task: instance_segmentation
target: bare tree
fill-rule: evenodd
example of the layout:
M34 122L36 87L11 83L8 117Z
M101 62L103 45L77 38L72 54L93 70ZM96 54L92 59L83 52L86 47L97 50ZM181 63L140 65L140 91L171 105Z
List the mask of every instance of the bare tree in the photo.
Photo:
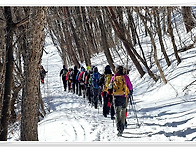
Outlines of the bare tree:
M99 22L99 26L101 31L101 40L103 49L106 56L106 58L112 70L115 71L115 67L113 63L113 60L110 53L108 42L107 39L108 41L106 34L105 28L103 22L101 12L99 8L97 8L97 17Z
M193 17L192 16L191 7L187 6L183 6L182 9L182 14L184 22L184 23L187 33L191 31L195 26L195 21Z
M174 53L178 64L182 63L181 62L181 60L178 54L177 45L176 47L175 38L173 32L171 18L171 11L172 11L171 7L167 7L167 20L168 30L172 43L174 49Z
M3 103L4 95L5 75L5 70L6 60L5 62L6 56L5 40L5 27L6 23L3 18L4 18L4 8L2 7L0 7L0 15L1 19L0 21L1 25L0 30L0 49L1 47L0 54L0 121L1 123L1 118ZM0 132L2 131L2 127L0 122Z
M43 52L43 42L45 37L44 34L44 29L46 21L45 17L46 13L46 7L31 7L30 10L29 19L30 19L28 27L28 32L27 36L28 40L28 47L25 51L26 56L24 58L24 80L25 80L24 84L22 100L21 112L22 116L21 119L21 141L37 141L38 139L38 126L39 94L39 89L38 89L40 82L39 76L40 71L39 70L42 52Z
M114 30L115 30L116 33L123 43L127 51L127 52L131 58L137 69L140 74L141 77L143 77L145 73L137 59L133 53L131 49L130 43L128 41L125 37L125 33L124 35L123 32L121 32L119 24L117 21L117 19L112 7L107 7L107 9L106 9L108 12L110 16L112 25Z
M162 53L163 53L165 59L168 66L172 65L171 64L171 63L167 54L165 48L162 37L161 25L159 11L158 7L154 7L154 13L155 11L154 16L156 26L154 27L156 27L156 31L157 31L160 44Z
M162 79L165 85L167 82L167 81L164 74L162 69L158 60L157 53L157 49L156 44L154 40L153 35L148 26L147 27L147 22L145 21L143 16L142 15L139 11L139 8L135 8L135 9L137 13L140 17L144 25L146 30L149 35L153 46L154 52L154 56L155 62L157 66L160 73Z
M7 139L8 124L10 115L10 104L11 94L13 79L12 72L13 74L13 43L12 45L13 39L13 29L14 24L12 19L11 8L9 7L4 7L4 14L6 22L6 34L5 38L6 50L6 63L5 80L5 84L3 102L2 112L1 115L2 115L1 120L1 125L2 129L0 133L0 140L2 141L6 141Z

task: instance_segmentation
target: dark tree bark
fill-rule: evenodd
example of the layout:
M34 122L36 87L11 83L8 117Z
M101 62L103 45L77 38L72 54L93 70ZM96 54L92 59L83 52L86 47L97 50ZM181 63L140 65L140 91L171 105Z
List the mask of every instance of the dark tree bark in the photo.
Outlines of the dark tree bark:
M5 83L4 94L2 111L1 126L2 127L0 133L0 139L1 141L5 141L7 140L8 126L9 119L10 115L10 104L11 94L13 79L13 43L12 45L13 39L13 32L14 24L12 20L11 9L10 7L4 7L4 14L6 22L6 35L5 39L6 49L6 64L5 79Z
M156 44L154 40L153 35L149 29L147 25L147 23L144 19L140 12L139 13L139 9L137 8L135 8L135 9L137 13L140 17L144 25L146 30L149 35L153 46L154 52L154 56L155 62L157 66L160 73L162 79L165 85L166 83L167 85L167 81L164 74L162 69L158 60L157 53L157 49Z
M46 22L45 17L46 11L46 7L34 7L30 9L30 16L29 31L27 35L28 43L28 47L25 51L26 56L24 58L24 81L25 79L22 97L21 116L21 141L38 141L38 125L39 105L39 90L38 86L40 83L40 71L39 69L41 61L41 57L43 52L43 42L45 37L44 33L45 23Z
M192 16L191 7L184 6L183 8L182 6L182 14L184 22L184 23L187 33L191 31L195 26L195 22Z
M73 25L70 18L70 15L68 7L63 7L63 9L66 21L65 19L65 27L64 25L65 29L65 33L64 31L65 35L65 38L67 42L68 46L68 50L70 58L73 60L74 65L77 65L79 67L80 64L79 63L76 57L76 55L74 51L73 50L72 42L71 37L68 26L69 26L69 24L73 27ZM75 30L73 28L71 29Z
M174 50L174 53L178 64L182 63L181 62L181 60L178 54L177 45L176 47L175 38L173 32L172 24L171 19L171 7L168 7L167 10L168 14L167 12L167 20L168 30L171 40Z
M166 52L164 44L162 38L163 38L162 35L161 27L160 23L159 12L158 8L155 8L154 11L155 11L154 18L155 16L155 21L157 25L156 28L158 35L159 40L161 48L161 50L163 54L167 64L169 67L171 64L171 63Z
M99 23L99 25L101 32L101 40L103 49L106 56L106 58L110 66L114 73L115 70L115 67L113 63L113 60L110 53L109 46L107 40L108 40L106 34L105 28L103 22L101 13L100 9L97 9L97 15Z
M145 73L137 59L133 53L131 49L130 44L126 38L125 39L125 34L122 34L121 30L120 29L119 25L117 21L116 16L114 12L112 7L107 7L107 9L105 9L109 12L111 19L111 23L112 21L113 28L118 36L120 38L124 45L128 54L131 58L137 69L140 74L141 77L143 77Z
M131 12L130 8L126 8L127 12L129 25L131 29L132 37L133 41L133 45L136 45L137 44L137 40L136 37L137 39L136 34L137 36L136 32L137 34L136 29L134 22L134 20L132 14L132 10Z

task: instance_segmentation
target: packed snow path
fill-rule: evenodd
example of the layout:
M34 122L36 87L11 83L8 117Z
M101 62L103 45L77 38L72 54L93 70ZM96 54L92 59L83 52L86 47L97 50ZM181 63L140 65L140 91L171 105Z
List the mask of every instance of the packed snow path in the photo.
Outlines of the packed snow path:
M189 83L195 79L196 72L195 67L196 60L193 55L196 53L196 50L192 50L184 54L185 59L183 61L175 70L175 72L171 73L175 67L173 65L165 70L168 74L169 83L165 85L161 85L158 81L154 86L151 78L150 80L147 74L140 80L133 71L130 78L134 80L134 98L138 119L141 125L138 129L136 125L137 121L133 112L128 105L128 116L127 120L129 128L125 129L122 137L117 137L117 132L115 124L109 117L105 118L102 114L102 107L95 109L87 104L89 103L83 98L71 93L64 92L62 82L59 74L62 67L61 59L58 54L55 47L52 45L48 45L49 54L43 56L43 65L48 71L45 84L41 87L43 99L47 110L48 110L44 119L39 122L38 131L39 141L56 142L103 142L115 141L120 142L144 142L185 141L196 141L196 121L195 117L196 109L196 101L195 88L188 91L186 95L181 90ZM100 56L96 61L94 58L92 64L96 64L100 70L103 65L100 64Z
M189 108L189 110L180 112L173 112L171 113L167 110L174 109L176 107L181 106L181 102L175 101L162 105L157 104L157 107L149 107L138 110L137 112L138 120L141 125L140 127L136 127L137 121L133 112L129 106L127 122L128 120L128 125L127 129L125 129L122 137L117 137L117 132L115 122L111 121L109 114L106 119L102 114L102 107L99 107L99 109L95 109L89 105L86 99L80 96L62 91L56 91L58 95L46 97L44 101L48 101L49 107L50 112L46 116L39 124L39 141L52 141L56 142L61 141L75 142L77 141L81 142L104 141L168 141L180 141L184 140L189 141L195 140L196 133L196 127L193 123L195 119L194 117L196 110L196 108ZM136 105L136 110L140 102L135 99ZM196 101L189 101L184 105L188 105ZM186 116L186 119L183 117Z

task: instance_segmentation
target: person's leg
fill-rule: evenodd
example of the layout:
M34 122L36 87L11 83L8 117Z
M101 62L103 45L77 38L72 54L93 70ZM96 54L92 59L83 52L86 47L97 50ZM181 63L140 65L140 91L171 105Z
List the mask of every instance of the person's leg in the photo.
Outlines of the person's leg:
M66 81L65 77L62 77L63 84L64 88L64 91L66 91Z
M114 104L113 100L113 96L111 94L110 97L110 101L111 105L110 109L111 117L112 120L115 119L114 114L115 116Z
M78 89L79 85L79 84L77 80L76 81L75 83L76 87L76 93L78 96L79 87Z
M121 106L117 106L115 107L116 115L116 126L119 133L121 130L121 122L122 124L121 119L121 115L120 117L121 113Z
M72 84L73 94L75 94L75 81L73 81Z
M103 113L104 117L107 117L107 101L108 103L106 95L108 93L104 92L103 93Z
M82 89L81 88L80 82L78 82L78 87L79 85L78 89L79 87L78 95L81 96L82 95L81 92Z
M90 92L90 88L91 87L87 86L87 94L88 102L91 103L91 97L90 99L91 93Z
M94 94L93 92L94 98L94 105L95 109L97 109L98 101L98 90L94 88Z

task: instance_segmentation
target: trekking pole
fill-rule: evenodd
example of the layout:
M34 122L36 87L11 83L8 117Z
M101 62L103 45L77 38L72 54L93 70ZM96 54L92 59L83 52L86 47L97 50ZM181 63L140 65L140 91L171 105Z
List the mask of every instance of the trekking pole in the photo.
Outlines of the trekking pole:
M97 103L98 115L99 113L99 103L98 94L97 96Z
M137 126L140 127L139 120L138 119L136 110L135 105L133 100L133 96L131 94L130 98L130 102L132 106L133 111L135 115L137 122Z
M112 104L114 108L114 113L116 119L116 109L114 100L114 96L112 96L112 103L114 104ZM114 119L113 121L113 128L114 126Z

